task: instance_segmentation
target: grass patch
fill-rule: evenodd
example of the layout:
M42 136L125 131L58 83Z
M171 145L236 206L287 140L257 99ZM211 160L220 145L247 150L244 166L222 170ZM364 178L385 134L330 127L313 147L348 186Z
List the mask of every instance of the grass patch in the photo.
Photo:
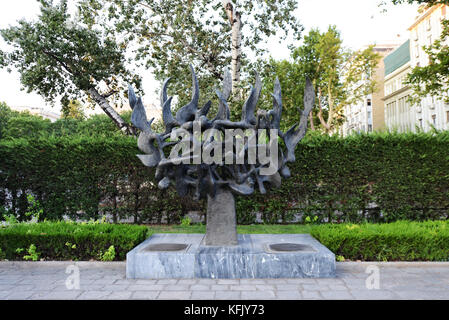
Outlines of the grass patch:
M22 223L0 228L0 259L17 260L83 260L96 260L109 261L126 259L126 253L148 237L148 229L144 226L121 224L93 223L49 222L41 223Z
M269 225L260 224L256 225L237 225L237 232L241 234L284 234L293 233L291 234L300 233L310 233L311 229L311 225L300 225L296 224L288 225ZM188 226L174 225L152 225L148 226L149 232L150 234L159 233L206 233L206 226L202 224L193 224Z

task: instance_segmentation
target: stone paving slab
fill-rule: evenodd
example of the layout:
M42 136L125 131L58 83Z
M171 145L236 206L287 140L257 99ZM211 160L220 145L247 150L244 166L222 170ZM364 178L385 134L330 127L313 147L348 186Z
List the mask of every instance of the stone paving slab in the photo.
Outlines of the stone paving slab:
M0 262L0 300L71 300L75 299L104 300L109 299L122 300L127 299L212 300L293 300L310 299L314 300L329 299L350 300L405 299L449 299L449 262L345 262L337 263L337 277L320 279L151 279L147 280L137 279L126 279L126 262L50 262Z

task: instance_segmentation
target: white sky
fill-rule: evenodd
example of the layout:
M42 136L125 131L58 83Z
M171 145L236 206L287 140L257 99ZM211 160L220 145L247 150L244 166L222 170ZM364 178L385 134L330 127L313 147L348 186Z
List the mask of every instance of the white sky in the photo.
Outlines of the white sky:
M298 0L299 6L297 13L299 20L305 28L304 34L311 28L317 27L323 31L331 24L335 24L341 32L344 41L344 45L356 49L369 44L401 43L407 39L408 35L407 28L412 24L417 12L417 5L404 4L395 6L389 4L385 7L388 12L382 13L378 5L382 0ZM58 107L50 108L39 95L33 93L29 94L20 90L21 86L19 76L16 72L9 73L5 70L0 70L0 101L4 101L10 106L28 106L41 107L59 113ZM35 18L39 12L39 3L35 0L16 0L12 1L2 1L2 6L0 12L0 28L4 28L14 24L17 20L22 18L31 19ZM152 76L148 74L143 80L144 89L147 94L142 100L152 102L154 87L159 87L160 83L154 83ZM277 59L288 58L290 53L287 48L275 42L272 47L271 55ZM5 44L0 41L0 46Z

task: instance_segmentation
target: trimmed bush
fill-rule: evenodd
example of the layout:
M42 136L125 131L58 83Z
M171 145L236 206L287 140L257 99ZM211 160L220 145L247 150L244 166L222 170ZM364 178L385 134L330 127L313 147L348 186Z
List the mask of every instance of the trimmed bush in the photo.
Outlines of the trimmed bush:
M147 238L148 231L147 227L143 226L120 224L92 223L48 222L43 222L39 223L22 223L0 228L0 251L3 259L14 260L42 259L47 260L106 260L117 260L122 261L126 259L126 253ZM34 255L37 259L32 259L32 249L34 245L35 251ZM111 251L115 251L115 256L111 259ZM109 248L113 245L113 249Z
M398 220L412 220L447 219L449 210L449 131L437 133L400 134L380 133L352 136L345 138L324 136L311 133L297 146L295 163L289 165L293 177L283 180L282 188L269 190L265 196L257 193L249 197L236 197L238 223L250 224L256 222L256 212L260 213L264 223L289 223L297 213L302 213L302 223L307 217L315 222L390 222ZM137 223L176 223L190 210L205 212L204 202L195 202L189 197L179 198L173 188L166 190L159 190L154 180L154 169L143 166L135 155L140 153L135 138L118 135L106 136L69 135L44 137L33 139L0 139L0 212L7 209L21 220L28 220L26 194L33 194L43 208L41 219L60 219L65 215L72 218L97 219L104 213L111 214L114 219L131 217Z
M257 225L239 230L244 233L274 233L285 232L285 227L291 227L295 229L287 232L308 232L338 256L351 260L374 261L449 261L449 221L430 221L420 222L398 221L393 223L381 224L327 224L307 226L281 226ZM22 223L0 228L0 259L17 260L82 260L122 261L126 259L126 253L146 239L152 232L145 226L139 226L123 224L53 222L52 222ZM190 226L193 230L189 230L185 227L170 231L166 230L158 230L158 232L204 232L204 226Z
M189 205L189 201L179 201L174 190L164 191L158 189L156 184L150 182L154 179L154 169L143 166L135 155L139 153L135 138L117 135L109 137L97 136L50 137L43 139L13 139L0 141L0 202L18 217L19 221L28 220L26 214L28 206L25 195L33 194L44 210L41 219L59 220L66 216L75 219L99 219L102 214L110 213L116 222L120 218L133 218L137 224L150 219L160 223L164 217L167 222L177 222L183 208Z
M385 224L372 224L368 223L360 224L329 224L314 226L310 234L332 251L335 255L342 256L346 259L352 260L375 261L449 261L449 221L429 221L421 222L397 221L397 222Z

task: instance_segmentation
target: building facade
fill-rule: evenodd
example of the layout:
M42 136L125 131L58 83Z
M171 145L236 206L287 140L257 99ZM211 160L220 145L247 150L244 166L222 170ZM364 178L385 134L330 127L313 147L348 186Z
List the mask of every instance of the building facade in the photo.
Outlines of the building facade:
M17 111L20 112L28 112L31 114L35 115L40 116L53 122L61 118L61 115L57 113L38 107L18 106L10 106L11 110Z
M383 98L385 109L385 123L388 130L402 132L415 131L416 121L416 108L411 107L408 101L408 99L412 92L409 86L405 84L405 80L411 69L410 56L410 40L408 40L394 51L384 58L385 71L384 88L385 97Z
M419 15L408 29L410 33L410 50L411 54L410 61L411 68L418 66L425 66L429 64L429 60L428 56L423 49L423 46L427 46L431 44L439 38L442 30L441 21L449 18L448 10L449 6L440 4L430 7L421 6ZM420 104L414 107L416 123L421 127L423 131L428 131L433 127L439 130L449 130L449 105L444 103L440 98L430 96L423 98Z
M345 107L343 113L345 117L345 121L340 129L340 132L344 137L352 133L371 132L377 130L381 130L385 128L384 105L382 98L384 97L384 63L382 58L394 50L399 45L395 44L389 44L385 45L377 45L372 49L381 56L377 67L374 71L373 76L376 82L377 90L371 94L366 96L356 104L350 105Z
M384 58L385 72L384 86L385 96L383 99L385 108L385 120L386 126L390 131L407 132L414 132L418 129L428 132L433 127L439 130L449 130L449 106L437 97L427 96L418 104L410 105L408 98L413 94L412 90L405 82L407 75L414 67L425 66L429 64L429 59L422 46L428 46L441 36L441 21L448 18L447 11L449 6L443 5L436 5L431 7L421 6L418 15L412 25L408 28L410 37L411 38L394 51Z

